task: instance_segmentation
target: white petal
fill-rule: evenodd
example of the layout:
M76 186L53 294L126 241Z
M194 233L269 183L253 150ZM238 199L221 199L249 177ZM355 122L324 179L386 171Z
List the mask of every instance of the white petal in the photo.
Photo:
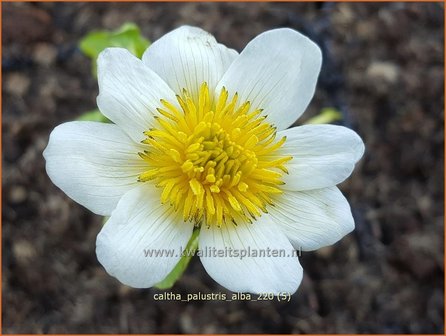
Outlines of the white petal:
M180 93L184 87L196 98L201 84L206 81L212 92L226 70L238 54L235 50L230 49L221 44L219 44L211 34L199 28L187 26L182 26L165 35L151 45L143 55L143 61L162 78L163 78L176 93Z
M122 195L136 185L138 175L143 172L146 165L137 153L143 150L142 146L136 144L116 125L94 122L76 121L62 124L56 127L51 133L48 145L43 154L46 160L46 170L53 183L65 192L72 199L96 213L102 215L109 215L113 211Z
M322 58L320 48L306 37L293 30L285 28L267 31L253 39L245 48L240 55L231 65L217 86L216 93L224 86L231 93L238 92L240 102L250 101L254 108L263 108L268 118L279 130L287 128L304 112L314 94L318 75L321 67Z
M232 291L236 292L269 293L278 294L282 292L295 293L302 279L303 272L295 252L289 241L274 223L269 216L263 216L253 224L247 224L239 223L237 227L231 224L223 225L221 229L213 225L209 228L203 226L200 233L199 247L202 252L201 259L204 267L210 276L223 286ZM272 256L272 250L276 253L284 253L282 257ZM259 256L260 252L266 254L269 248L270 256ZM226 255L218 257L218 253L226 253ZM246 253L249 255L242 258L242 253ZM230 250L239 255L230 254ZM252 254L257 252L257 257ZM214 248L215 253L211 253Z
M288 162L286 166L290 173L282 178L286 184L283 187L290 190L307 190L324 188L333 186L342 182L351 174L357 161L361 158L364 152L364 144L361 138L353 131L345 127L332 125L305 125L278 132L278 139L286 135L287 139L280 152L283 155L288 155L293 156L292 160Z
M98 73L99 95L97 98L97 103L100 110L103 114L123 129L134 141L139 141L145 138L143 132L148 130L152 125L154 113L157 113L156 108L161 107L160 99L165 99L176 105L176 99L174 93L163 80L140 60L133 55L128 50L121 48L107 48L98 56Z
M301 191L286 191L270 210L270 214L282 230L290 240L295 248L307 251L316 249L333 244L349 233L354 229L354 222L348 202L336 186L317 190Z
M163 280L174 267L180 259L182 252L192 234L193 224L189 222L185 223L172 213L173 209L169 206L161 205L159 191L152 184L142 184L124 195L113 212L109 220L102 229L97 238L96 247L97 258L109 274L115 277L124 284L137 288L147 288Z

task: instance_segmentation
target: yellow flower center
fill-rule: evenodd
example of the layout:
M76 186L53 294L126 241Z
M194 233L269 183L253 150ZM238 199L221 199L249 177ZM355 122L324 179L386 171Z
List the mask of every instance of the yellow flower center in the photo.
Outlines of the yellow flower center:
M276 128L265 121L266 116L260 116L262 109L250 110L250 102L239 104L237 92L230 100L224 87L216 100L211 99L207 84L203 83L200 88L199 97L194 101L186 90L176 96L181 110L168 101L161 100L162 107L157 109L159 114L155 118L157 127L144 132L147 138L142 142L149 147L140 156L147 162L150 169L139 175L139 182L152 181L161 189L161 202L170 204L177 211L181 211L184 221L193 221L198 225L216 225L220 227L227 223L251 222L260 216L262 212L267 213L267 205L273 205L273 198L282 192L280 186L284 184L281 179L282 175L287 172L285 165L292 157L278 155L277 151L286 141L285 137L275 142Z

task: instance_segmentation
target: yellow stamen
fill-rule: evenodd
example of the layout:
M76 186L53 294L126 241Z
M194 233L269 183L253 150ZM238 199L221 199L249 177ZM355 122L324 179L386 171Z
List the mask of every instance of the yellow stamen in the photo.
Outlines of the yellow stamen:
M161 107L157 109L156 127L144 132L147 138L141 142L148 148L138 155L147 163L149 168L138 176L138 181L154 183L161 190L160 201L170 205L182 215L184 221L192 221L199 225L203 223L209 226L236 225L243 221L251 223L263 213L267 213L267 206L271 206L281 193L282 177L287 171L285 165L292 157L279 154L279 150L286 141L285 137L276 142L276 128L266 122L261 109L252 109L251 102L239 102L237 92L231 98L224 87L218 97L211 97L207 84L203 83L200 88L198 98L194 99L186 90L177 96L177 102L170 102L160 99Z

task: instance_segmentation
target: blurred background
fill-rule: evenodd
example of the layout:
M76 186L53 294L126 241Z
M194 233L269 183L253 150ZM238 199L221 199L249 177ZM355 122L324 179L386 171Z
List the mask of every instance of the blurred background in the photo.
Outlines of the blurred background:
M3 3L2 93L3 97L2 131L3 169L2 182L3 256L3 333L443 333L444 302L444 195L443 191L444 127L444 35L443 4L435 3L83 3ZM256 35L271 28L290 27L301 31L319 44L324 52L324 62L315 97L300 123L327 107L337 108L343 115L342 124L357 131L365 141L366 153L351 177L340 187L352 205L357 229L334 246L303 254L301 258L305 273L302 285L289 302L159 302L152 299L156 289L138 290L123 286L105 272L95 257L95 239L103 220L72 201L51 183L45 171L42 152L54 127L96 107L97 83L91 74L90 61L78 50L78 41L92 29L116 29L126 22L136 22L145 37L153 41L181 24L197 25L214 34L219 41L240 51ZM170 290L175 293L229 293L208 276L198 260L194 259L183 278Z

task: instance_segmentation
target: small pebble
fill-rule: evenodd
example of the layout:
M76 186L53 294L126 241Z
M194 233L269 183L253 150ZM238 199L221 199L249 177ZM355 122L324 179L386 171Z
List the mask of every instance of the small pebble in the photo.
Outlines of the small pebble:
M13 73L6 77L6 91L11 94L20 97L24 96L27 92L29 88L30 84L30 79L26 76L20 73Z
M53 46L47 43L38 43L34 49L33 56L34 61L39 64L43 66L49 66L53 64L56 59L57 55L57 49Z
M17 204L21 203L25 201L27 197L27 193L25 188L21 186L14 186L11 190L9 196L10 203Z
M13 244L13 254L17 261L21 264L28 264L36 255L36 251L33 245L29 242L25 240L19 240Z
M366 73L369 78L373 80L383 80L389 83L394 83L397 81L399 72L398 67L394 64L390 62L374 62L369 65Z

